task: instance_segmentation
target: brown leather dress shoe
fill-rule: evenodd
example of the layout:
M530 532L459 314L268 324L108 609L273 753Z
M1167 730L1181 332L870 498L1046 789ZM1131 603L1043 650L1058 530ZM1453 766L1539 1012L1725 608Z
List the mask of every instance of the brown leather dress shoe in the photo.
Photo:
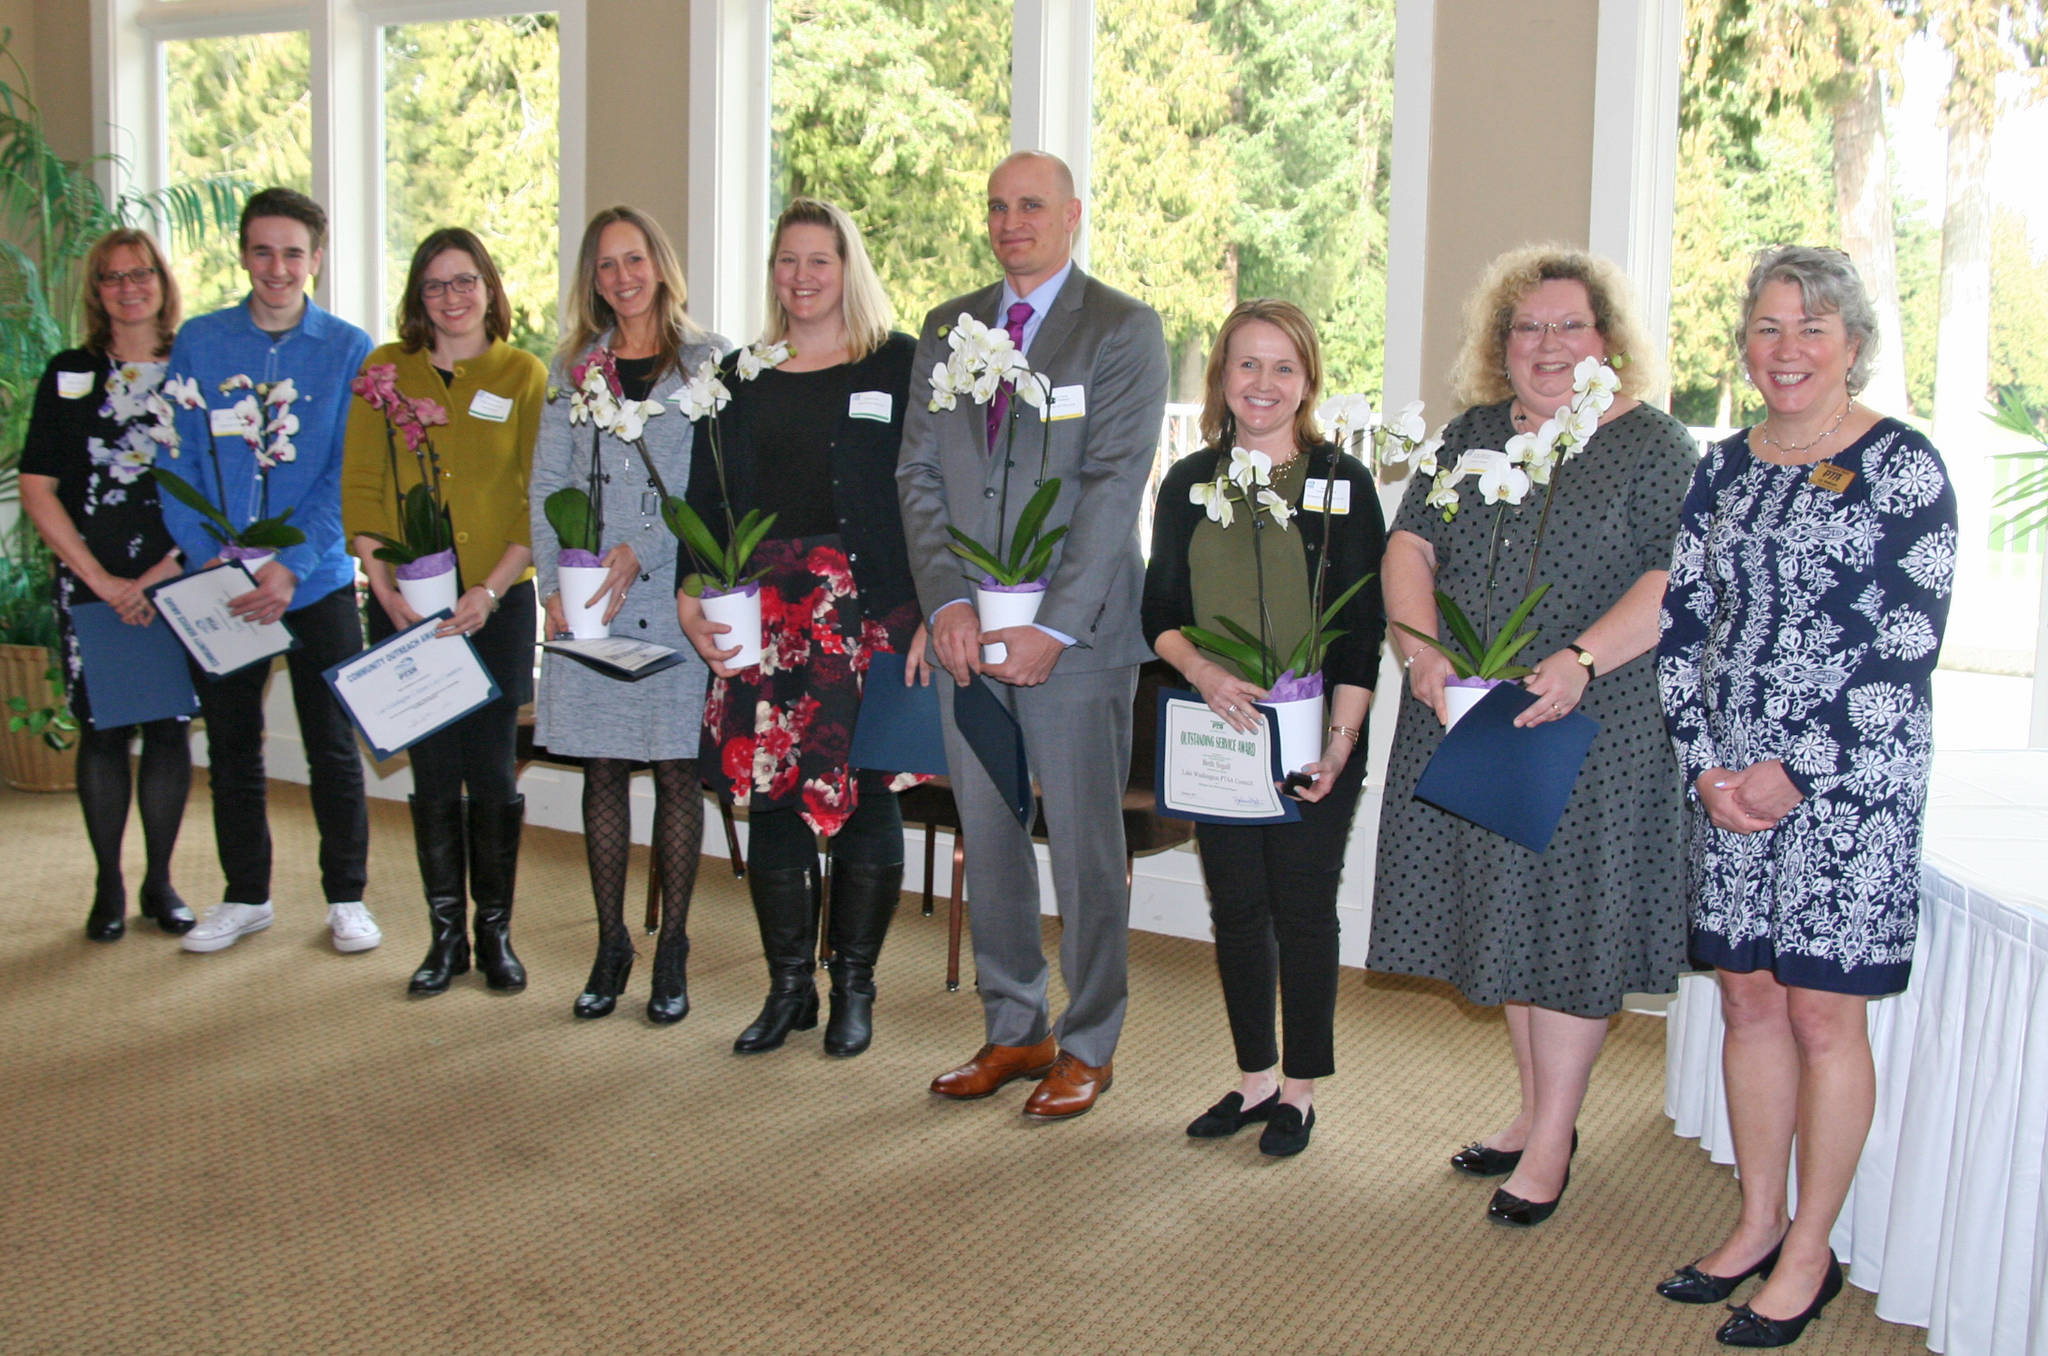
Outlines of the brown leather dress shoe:
M972 1100L990 1096L1009 1082L1022 1078L1042 1078L1054 1067L1057 1047L1054 1037L1049 1034L1043 1041L1031 1046L984 1045L970 1061L935 1078L930 1086L933 1093L956 1100Z
M1078 1116L1091 1109L1099 1095L1109 1089L1113 1080L1111 1063L1096 1067L1086 1066L1070 1053L1061 1051L1048 1074L1025 1103L1024 1114L1034 1119L1053 1120Z

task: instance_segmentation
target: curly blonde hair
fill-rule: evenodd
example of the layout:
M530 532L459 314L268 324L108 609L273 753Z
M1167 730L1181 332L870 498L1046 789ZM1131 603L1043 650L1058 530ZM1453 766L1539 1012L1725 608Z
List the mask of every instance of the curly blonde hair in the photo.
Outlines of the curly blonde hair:
M1455 398L1463 405L1495 404L1513 396L1506 365L1507 334L1517 305L1540 284L1555 280L1576 281L1585 288L1597 328L1605 341L1609 360L1616 370L1622 395L1643 400L1661 390L1664 366L1635 311L1631 288L1620 266L1607 259L1560 243L1526 245L1495 257L1465 302L1462 344L1451 375Z

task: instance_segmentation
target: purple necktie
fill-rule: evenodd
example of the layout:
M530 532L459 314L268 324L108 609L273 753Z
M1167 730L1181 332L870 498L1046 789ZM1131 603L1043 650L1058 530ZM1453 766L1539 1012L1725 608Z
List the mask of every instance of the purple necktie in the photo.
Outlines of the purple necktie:
M1021 352L1023 348L1025 328L1033 313L1032 305L1019 300L1008 308L1005 328L1012 341ZM1009 402L1009 391L1006 385L998 388L990 404L987 423L990 448L994 449L998 433L1006 416Z

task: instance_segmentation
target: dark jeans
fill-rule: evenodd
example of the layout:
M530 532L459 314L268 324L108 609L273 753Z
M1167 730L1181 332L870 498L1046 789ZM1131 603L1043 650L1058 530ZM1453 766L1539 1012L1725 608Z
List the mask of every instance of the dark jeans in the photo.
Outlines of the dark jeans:
M534 643L536 632L534 588L530 579L507 590L498 608L470 640L501 691L497 699L407 749L414 780L413 798L423 803L461 799L465 786L471 799L482 804L508 804L517 798L515 770L518 708L531 698ZM370 643L377 644L396 631L373 594L366 608Z
M1300 804L1299 823L1249 827L1202 823L1195 826L1215 934L1215 954L1239 1067L1248 1073L1280 1064L1286 1078L1325 1078L1334 1072L1333 1028L1338 976L1339 926L1335 909L1343 858L1367 760L1361 743L1323 801ZM1286 1041L1285 1059L1281 1062L1274 1022L1276 982Z
M322 887L328 903L362 900L366 891L368 834L363 775L353 728L322 676L323 670L362 651L362 635L352 587L346 586L285 616L298 644L285 658L311 783L311 802L319 832ZM272 845L267 820L263 701L269 665L257 666L214 680L194 671L207 736L217 849L225 879L223 902L262 904L271 898Z
M879 866L901 865L903 861L903 827L897 796L887 789L893 773L862 771L857 773L858 805L831 841L834 861ZM748 866L762 871L798 867L815 872L818 861L815 833L794 807L749 813Z

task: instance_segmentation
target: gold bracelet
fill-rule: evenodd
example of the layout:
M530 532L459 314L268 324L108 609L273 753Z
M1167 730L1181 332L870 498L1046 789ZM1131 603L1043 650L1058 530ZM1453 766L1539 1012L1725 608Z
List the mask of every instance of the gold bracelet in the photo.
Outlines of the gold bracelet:
M1326 733L1334 735L1342 735L1349 738L1355 745L1361 740L1361 731L1356 728L1341 724L1332 724L1326 727Z

